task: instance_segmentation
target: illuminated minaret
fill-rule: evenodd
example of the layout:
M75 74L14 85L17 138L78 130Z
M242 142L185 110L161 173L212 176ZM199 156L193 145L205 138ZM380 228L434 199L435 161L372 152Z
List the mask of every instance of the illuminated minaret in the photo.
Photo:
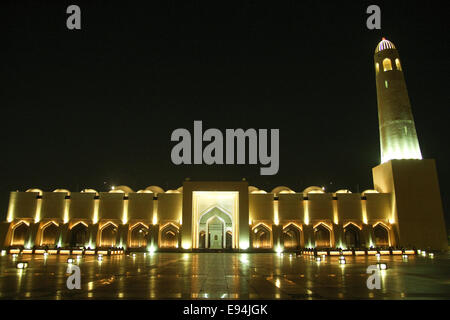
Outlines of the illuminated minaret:
M409 98L398 52L393 43L383 38L381 42L376 47L374 56L375 66L380 136L381 158L381 163L396 159L422 159Z

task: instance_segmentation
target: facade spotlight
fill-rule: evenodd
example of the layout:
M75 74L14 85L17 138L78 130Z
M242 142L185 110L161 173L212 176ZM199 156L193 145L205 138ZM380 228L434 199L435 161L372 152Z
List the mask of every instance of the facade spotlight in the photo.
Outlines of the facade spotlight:
M18 255L16 254L12 254L12 258L14 259L17 258Z
M76 259L77 257L77 260L81 260L82 258L82 256L81 255L77 255Z
M378 259L382 256L381 255L378 251L375 256L376 256L377 260Z
M408 259L408 255L407 254L403 254L402 257L405 261L406 260Z
M346 260L345 257L341 256L339 259L339 264L346 264Z
M134 254L133 252L132 257L135 258L136 256L135 252Z
M421 254L421 250L419 248L417 251L418 254Z
M74 260L73 258L68 258L67 261L68 264L73 264Z
M19 269L26 269L28 267L28 263L26 262L19 262L16 264L16 268Z
M426 254L426 251L422 251L421 255L422 253L422 257L423 255L425 258Z
M98 262L99 261L102 261L103 259L103 257L100 253L97 257Z
M1 256L2 256L6 255L6 250L1 250Z
M321 258L319 255L317 258L316 256L316 261L319 262L321 262Z
M434 253L430 253L428 254L430 258L434 258Z
M387 264L385 263L377 263L377 265L378 269L382 270L386 270L387 268Z
M48 256L48 252L44 252L43 254L44 258L47 258Z

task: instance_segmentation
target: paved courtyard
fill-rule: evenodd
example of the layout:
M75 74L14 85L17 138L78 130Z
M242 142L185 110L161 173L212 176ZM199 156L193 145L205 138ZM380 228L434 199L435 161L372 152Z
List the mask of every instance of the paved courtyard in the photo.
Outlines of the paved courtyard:
M24 255L14 258L10 255L0 256L0 299L450 299L450 254L437 255L433 258L411 255L406 262L401 256L382 256L379 261L387 263L389 269L381 272L381 289L369 290L366 285L367 277L366 268L377 262L377 257L347 257L347 264L339 266L337 257L328 257L322 262L317 262L305 256L296 256L292 254L251 253L247 254L231 253L163 253L145 254L140 253L133 257L129 255L104 257L102 262L97 261L96 256L87 256L74 263L81 268L81 290L68 290L66 284L67 256L40 256ZM28 261L29 265L26 270L18 270L15 263L19 261Z

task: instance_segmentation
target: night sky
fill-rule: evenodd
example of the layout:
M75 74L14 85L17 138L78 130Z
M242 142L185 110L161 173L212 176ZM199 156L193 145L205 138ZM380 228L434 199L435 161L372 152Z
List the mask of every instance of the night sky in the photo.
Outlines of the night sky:
M383 36L392 41L399 51L408 88L423 157L436 159L447 222L449 225L450 157L448 145L448 86L449 62L448 13L444 10L446 2L388 1L169 1L160 1L111 1L1 1L0 8L2 44L0 54L2 122L0 128L3 148L0 163L0 218L5 219L10 191L37 187L47 192L62 187L76 192L87 187L106 192L113 185L126 184L136 191L153 184L166 189L178 188L186 177L196 180L248 180L249 184L268 191L279 185L286 185L298 192L311 185L325 186L329 192L346 187L356 193L373 187L371 168L379 164L380 156L375 78L373 63L374 49ZM184 127L193 132L193 120L203 120L203 128L280 128L280 169L276 176L260 176L259 165L172 165L169 153L175 144L169 140L172 130ZM66 28L66 9L71 3L81 6L82 30L71 31ZM366 7L371 4L379 4L382 11L382 30L366 29Z

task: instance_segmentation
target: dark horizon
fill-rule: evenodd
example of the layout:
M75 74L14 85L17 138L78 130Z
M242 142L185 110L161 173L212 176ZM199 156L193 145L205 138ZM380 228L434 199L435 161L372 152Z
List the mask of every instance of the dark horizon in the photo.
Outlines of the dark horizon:
M444 108L448 106L448 27L443 2L435 1L425 4L416 1L335 3L330 1L280 2L275 6L268 3L244 2L212 3L200 1L181 3L154 2L145 4L133 2L77 1L82 11L82 30L67 31L65 9L72 3L65 1L3 1L1 13L3 22L2 87L3 124L1 130L5 148L2 159L2 184L0 190L1 219L5 220L10 191L38 188L48 192L61 187L77 192L87 187L107 192L111 185L128 185L135 191L156 184L166 190L179 188L187 176L192 180L247 180L249 184L268 191L282 184L298 192L312 185L326 186L327 192L345 188L355 192L373 188L371 169L380 163L380 153L373 53L382 36L392 41L399 50L423 158L436 159L446 222L450 224L448 192L450 188L449 151L441 142L448 132ZM259 165L172 165L170 158L172 130L185 127L192 132L194 120L202 120L204 128L253 128L280 129L280 169L276 176L260 176ZM366 7L377 3L382 9L382 30L366 29Z

